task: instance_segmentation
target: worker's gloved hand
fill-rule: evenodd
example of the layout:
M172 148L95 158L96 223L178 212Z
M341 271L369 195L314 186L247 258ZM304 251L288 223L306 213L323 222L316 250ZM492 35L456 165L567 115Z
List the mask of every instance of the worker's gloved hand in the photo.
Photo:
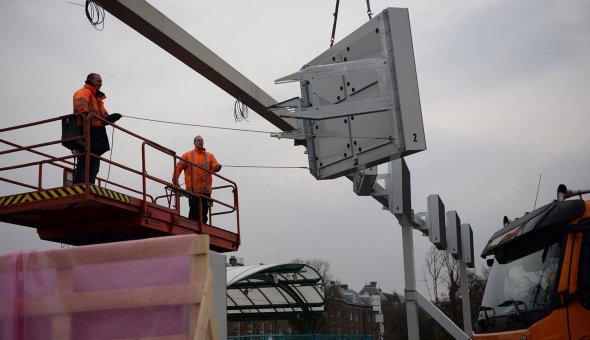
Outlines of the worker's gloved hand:
M180 186L179 182L177 177L173 177L172 179L172 183L177 186Z
M105 119L111 123L113 123L119 120L122 116L121 114L117 113L112 113L114 114L109 114Z

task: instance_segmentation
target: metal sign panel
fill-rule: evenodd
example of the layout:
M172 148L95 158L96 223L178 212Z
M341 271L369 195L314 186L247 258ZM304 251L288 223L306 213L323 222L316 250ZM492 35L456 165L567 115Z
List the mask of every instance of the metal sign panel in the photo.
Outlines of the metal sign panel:
M445 250L447 246L446 232L445 223L445 208L444 204L438 195L434 194L428 196L427 201L427 210L428 208L427 223L429 232L428 236L431 243L435 245L437 249L441 250Z
M305 136L311 172L317 179L329 179L352 173L426 149L409 18L407 9L388 8L335 45L308 63L298 72L280 79L276 82L300 81L301 97L293 114L284 117L293 117L306 121L299 126Z
M371 298L371 302L373 309L373 311L381 312L381 300L380 295L372 295Z
M353 190L357 195L362 196L368 196L372 193L374 189L374 185L378 174L378 170L377 167L366 168L364 171L357 172L353 174Z
M461 224L461 256L466 265L470 268L474 268L474 259L473 238L473 234L472 229L469 223Z
M450 211L446 213L446 230L447 246L447 250L454 258L458 260L461 255L461 226L460 219L456 211Z
M390 175L389 182L386 187L389 191L389 196L388 201L389 207L389 211L395 215L401 226L412 226L411 190L410 173L404 158L389 162L389 173Z

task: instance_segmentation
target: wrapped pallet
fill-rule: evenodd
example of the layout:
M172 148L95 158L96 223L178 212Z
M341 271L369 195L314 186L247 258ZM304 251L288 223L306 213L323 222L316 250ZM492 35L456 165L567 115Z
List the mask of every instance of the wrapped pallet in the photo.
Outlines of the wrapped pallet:
M207 235L188 235L184 236L172 236L149 239L26 253L21 252L0 256L0 338L9 340L27 339L218 339L212 300L213 287L211 270L209 266L209 241Z

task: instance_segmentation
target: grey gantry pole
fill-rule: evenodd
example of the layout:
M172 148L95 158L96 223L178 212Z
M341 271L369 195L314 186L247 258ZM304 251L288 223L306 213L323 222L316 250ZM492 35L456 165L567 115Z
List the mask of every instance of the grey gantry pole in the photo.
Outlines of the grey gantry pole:
M404 265L405 287L406 310L407 316L408 338L411 339L419 339L418 307L415 294L416 290L415 281L416 283L413 239L413 228L409 225L402 225L402 233L403 249Z
M469 289L468 284L468 273L467 266L464 260L460 258L459 262L460 272L460 280L462 299L461 298L462 303L463 323L463 329L466 334L471 334L472 332L471 314L470 309Z
M404 262L405 292L408 334L408 339L419 339L418 305L416 299L416 283L412 220L411 201L410 173L404 159L402 158L389 162L389 176L386 177L386 186L389 193L389 199L388 201L389 209L397 218L402 228L403 256Z

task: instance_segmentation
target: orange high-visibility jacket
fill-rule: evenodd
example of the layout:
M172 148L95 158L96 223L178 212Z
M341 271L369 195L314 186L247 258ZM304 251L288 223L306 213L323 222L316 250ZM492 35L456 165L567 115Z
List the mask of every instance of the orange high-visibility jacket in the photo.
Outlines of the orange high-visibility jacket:
M85 83L84 87L75 92L73 99L74 114L80 115L83 118L83 113L85 112L93 114L105 119L108 114L104 106L103 101L106 97L103 93L90 84ZM91 126L103 126L105 123L97 119L92 118ZM78 125L82 124L83 119L78 120Z
M178 178L183 169L185 173L185 183L187 191L206 193L210 193L212 184L212 174L202 169L206 169L212 172L217 168L219 164L212 153L208 152L203 148L201 152L195 147L194 149L183 154L182 160L177 163L173 177ZM191 163L198 165L194 167Z

